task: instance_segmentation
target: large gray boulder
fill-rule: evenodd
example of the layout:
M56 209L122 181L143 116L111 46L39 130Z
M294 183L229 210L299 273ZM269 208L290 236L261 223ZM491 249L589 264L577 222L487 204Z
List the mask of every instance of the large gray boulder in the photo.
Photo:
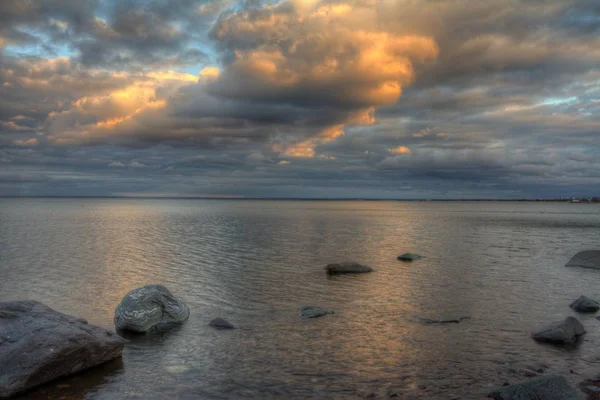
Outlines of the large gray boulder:
M533 334L533 337L536 341L561 344L564 343L571 343L586 332L584 327L579 320L573 317L569 316L565 320L552 323L544 327Z
M550 375L548 376L503 387L489 394L490 397L496 400L583 400L583 398L575 389L570 386L565 378L561 376Z
M600 250L589 250L580 252L573 256L566 265L568 267L580 267L585 268L600 269Z
M333 274L362 273L372 272L372 268L367 265L360 264L356 262L348 261L344 262L328 264L325 268L328 274L332 275Z
M0 303L0 398L6 398L45 383L98 365L121 356L125 341L117 335L102 328L88 324L86 320L60 313L36 301L13 301Z
M569 305L574 310L578 312L585 313L590 313L598 311L600 308L600 304L597 302L583 295Z
M147 285L143 287L135 289L126 294L116 309L114 319L115 325L118 330L129 331L143 333L147 332L153 329L163 327L169 324L176 324L181 323L188 319L189 315L189 308L179 299L174 297L168 289L161 285Z

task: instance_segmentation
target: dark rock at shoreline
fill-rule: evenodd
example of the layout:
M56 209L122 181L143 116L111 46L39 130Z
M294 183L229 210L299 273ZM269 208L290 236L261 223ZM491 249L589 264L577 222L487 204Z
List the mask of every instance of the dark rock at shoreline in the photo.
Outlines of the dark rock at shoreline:
M161 285L147 285L143 287L135 289L126 294L115 310L114 322L117 329L121 330L144 333L159 326L165 326L169 324L176 324L181 323L188 319L189 315L189 308L179 299L174 297L168 289Z
M505 386L487 395L496 400L583 400L583 398L575 389L570 386L565 378L560 376L553 375L549 376Z
M329 314L334 314L334 311L324 309L317 307L309 306L305 306L300 309L300 313L302 317L311 318L315 318L323 316Z
M214 318L209 324L209 326L212 326L221 329L235 329L235 328L232 324L225 320L221 318Z
M568 267L580 267L585 268L600 269L600 250L589 250L580 252L573 256L566 265Z
M411 261L418 260L423 258L423 256L417 254L409 253L405 253L398 256L397 259L401 261Z
M565 320L552 323L544 327L533 334L533 338L537 341L544 342L561 344L574 342L575 340L586 332L584 327L579 320L573 317L569 316Z
M36 301L14 301L0 303L0 398L6 398L50 381L76 373L104 363L121 356L125 341L117 335L100 327L88 324L85 320L60 313Z
M372 268L367 265L360 264L356 262L348 261L344 262L328 264L325 268L328 274L337 274L358 273L362 273L373 272Z
M598 311L600 308L600 304L597 302L587 297L582 295L569 306L573 309L578 312L585 313L590 313Z

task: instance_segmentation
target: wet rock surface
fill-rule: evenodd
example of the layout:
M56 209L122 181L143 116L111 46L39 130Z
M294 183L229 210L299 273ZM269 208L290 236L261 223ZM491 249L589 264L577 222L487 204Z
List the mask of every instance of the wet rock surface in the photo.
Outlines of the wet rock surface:
M467 316L453 315L441 315L436 317L431 318L427 318L419 317L419 322L426 325L437 324L457 324L465 320L471 319Z
M114 333L99 327L89 324L83 319L60 313L36 301L13 301L0 303L0 398L5 398L59 378L85 370L121 356L125 341Z
M423 256L417 254L411 253L405 253L398 256L397 259L401 261L413 261L418 260L423 258Z
M557 375L553 375L517 383L503 387L489 394L490 397L496 400L583 400L584 398L573 388L569 384L565 378Z
M214 318L216 319L211 320L209 324L209 326L211 326L220 329L235 329L235 326L230 323L227 321L221 318Z
M302 317L309 318L316 318L324 316L328 314L334 314L334 311L325 309L318 307L308 306L306 306L299 309L300 313Z
M135 289L126 294L115 310L114 322L117 330L129 331L133 332L144 333L156 328L162 328L174 324L179 324L187 320L189 316L189 309L181 300L173 296L167 288L161 285L149 285Z
M570 259L566 265L568 267L578 267L585 268L600 269L600 250L590 250L584 251L578 253Z
M328 264L325 268L328 274L332 275L339 274L347 274L362 273L373 272L372 268L367 265L361 264L357 262L349 261L344 262Z
M575 342L576 340L586 332L584 327L579 320L573 317L568 317L564 320L551 323L545 326L534 333L533 337L536 341L559 344L566 344Z
M585 313L592 313L598 311L600 308L600 304L597 302L587 297L582 295L576 300L570 304L570 308L578 312Z

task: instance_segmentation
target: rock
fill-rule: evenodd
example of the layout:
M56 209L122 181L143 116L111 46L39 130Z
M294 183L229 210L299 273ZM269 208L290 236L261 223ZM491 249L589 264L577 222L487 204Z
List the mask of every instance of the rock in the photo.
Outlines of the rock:
M451 316L443 315L435 318L419 318L420 322L424 324L440 324L459 323L464 320L470 319L470 317L466 316Z
M117 335L102 328L84 323L81 319L60 313L36 301L13 301L0 303L0 373L0 398L5 398L45 383L98 365L121 356L125 341Z
M583 388L585 391L591 394L595 394L600 393L600 387L596 386L588 385Z
M580 252L573 256L566 265L568 267L580 267L585 268L600 269L600 250L589 250Z
M579 320L573 317L569 316L565 320L552 323L544 327L533 334L533 338L537 341L553 343L571 343L586 332L584 327Z
M189 315L189 308L179 299L175 298L167 288L161 285L147 285L143 287L135 289L126 294L116 309L114 319L115 325L118 330L130 331L143 333L153 329L159 327L174 323L181 323L188 319Z
M208 324L211 326L221 329L235 329L235 328L232 324L225 320L221 318L215 318Z
M330 310L323 309L318 307L309 306L305 306L300 309L300 312L302 317L311 318L315 318L323 316L329 314L334 314L334 312Z
M600 308L600 304L597 302L587 297L582 295L569 306L577 312L586 313L597 312Z
M577 391L570 386L565 378L560 376L551 375L549 376L518 383L503 387L487 395L496 400L584 400Z
M325 268L328 274L335 274L358 273L363 273L372 272L372 268L367 265L360 264L356 262L350 262L345 262L329 264Z
M411 261L418 260L422 258L424 258L420 255L411 253L405 253L398 256L397 259L401 261Z

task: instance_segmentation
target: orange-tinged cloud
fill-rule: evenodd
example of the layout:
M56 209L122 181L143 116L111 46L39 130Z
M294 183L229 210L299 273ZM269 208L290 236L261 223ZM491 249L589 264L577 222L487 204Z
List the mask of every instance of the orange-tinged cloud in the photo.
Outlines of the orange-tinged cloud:
M294 157L318 157L318 145L338 139L349 126L375 124L374 113L377 107L395 103L402 94L403 87L414 81L416 65L435 59L438 54L438 46L431 37L409 34L400 34L383 30L377 24L377 3L372 0L327 2L323 0L284 0L277 3L245 8L222 17L216 23L210 35L233 56L220 66L206 66L197 76L171 71L159 71L136 74L104 72L122 85L100 91L87 93L74 101L67 100L48 115L44 130L51 142L63 144L109 140L147 134L156 136L164 126L167 135L220 135L228 129L237 130L227 135L266 134L241 119L254 117L256 110L238 111L239 100L287 107L300 117L281 117L281 121L288 119L287 141L278 144L274 151ZM20 85L55 87L55 82L34 73L21 78ZM47 61L41 68L52 69L73 67L69 59L63 57ZM113 34L101 20L96 20L96 29L109 36ZM204 131L202 124L211 125ZM273 128L274 134L279 134L278 128ZM31 64L32 72L38 64Z
M180 87L197 82L198 78L192 75L170 71L158 71L143 75L130 77L134 82L126 87L112 91L106 94L93 96L85 96L71 103L71 107L63 112L50 112L46 125L46 132L51 142L57 144L68 144L91 140L96 140L117 135L123 130L135 130L140 124L139 119L149 116L166 107L169 96L175 94Z
M308 158L313 158L315 155L316 140L310 139L312 140L307 140L287 148L284 153L286 155L291 157Z
M436 58L439 51L437 44L431 37L390 32L378 29L376 1L341 1L331 4L318 0L292 0L236 13L220 20L213 30L213 37L232 47L235 58L223 71L216 89L233 98L238 92L245 98L271 101L312 103L347 109L346 118L324 128L305 140L282 146L286 155L298 157L314 157L317 144L334 140L343 134L345 126L375 124L374 111L376 107L395 103L401 95L403 88L415 79L415 63L424 63Z
M210 79L215 79L219 77L220 76L220 72L219 68L215 67L205 67L205 68L201 70L199 74L201 78Z
M399 146L388 150L392 153L395 154L399 154L403 155L406 154L410 154L413 152L407 147L403 146Z
M21 146L35 146L39 144L39 142L37 138L29 138L31 139L23 140L14 140L13 143L14 145Z

